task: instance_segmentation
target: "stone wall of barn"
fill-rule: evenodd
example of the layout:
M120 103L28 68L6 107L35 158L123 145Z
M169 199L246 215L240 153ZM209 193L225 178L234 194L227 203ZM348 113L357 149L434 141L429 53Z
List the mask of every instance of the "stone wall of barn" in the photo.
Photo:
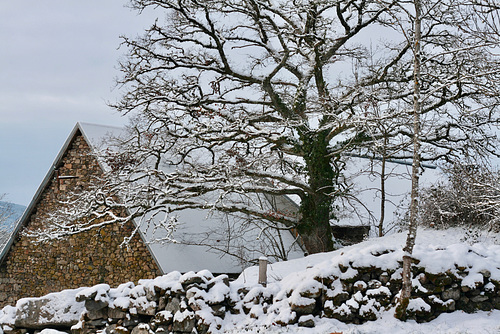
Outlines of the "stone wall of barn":
M0 267L0 308L13 303L20 298L30 296L39 296L64 289L93 285L104 282L114 285L127 281L135 281L139 279L156 277L160 272L149 251L138 234L131 240L128 248L120 246L126 236L130 236L133 226L132 222L122 226L116 224L48 243L37 244L34 239L26 236L21 232L31 229L43 228L48 214L57 209L60 200L67 196L67 192L80 189L86 185L92 177L103 173L95 157L90 154L90 149L83 136L78 131L62 159L57 171L43 192L27 223L17 236L10 250Z

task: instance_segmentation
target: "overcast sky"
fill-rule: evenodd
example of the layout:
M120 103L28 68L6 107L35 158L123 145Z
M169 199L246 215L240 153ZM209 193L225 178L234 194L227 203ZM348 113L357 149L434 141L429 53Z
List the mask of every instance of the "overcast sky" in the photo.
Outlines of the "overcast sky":
M117 67L118 60L125 52L125 48L119 49L120 35L137 36L152 20L152 14L139 16L135 11L125 7L126 0L17 0L0 2L0 194L5 193L8 201L25 205L29 203L67 137L78 121L97 123L108 125L123 125L128 121L116 114L106 105L106 101L112 101L120 94L114 87L114 80L119 74Z

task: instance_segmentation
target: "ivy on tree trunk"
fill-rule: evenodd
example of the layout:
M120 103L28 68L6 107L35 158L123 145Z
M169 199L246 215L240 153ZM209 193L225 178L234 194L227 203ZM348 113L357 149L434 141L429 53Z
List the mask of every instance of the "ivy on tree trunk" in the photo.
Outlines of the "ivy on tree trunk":
M308 132L302 135L302 150L305 152L304 157L308 170L309 184L312 192L305 194L300 207L298 229L308 253L315 253L333 250L333 245L332 234L330 225L331 211L334 199L331 193L334 193L337 176L332 165L328 150L328 141L326 140L327 132L314 133Z

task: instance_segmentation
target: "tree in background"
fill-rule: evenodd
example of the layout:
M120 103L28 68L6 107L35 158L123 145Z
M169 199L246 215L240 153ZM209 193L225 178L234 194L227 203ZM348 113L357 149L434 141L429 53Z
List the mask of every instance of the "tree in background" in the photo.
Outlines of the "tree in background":
M454 227L473 230L491 231L496 232L500 231L500 209L499 205L500 193L498 186L500 179L500 174L497 170L476 164L469 163L465 161L461 164L455 164L445 170L447 180L423 189L419 206L419 223L424 226L439 229Z

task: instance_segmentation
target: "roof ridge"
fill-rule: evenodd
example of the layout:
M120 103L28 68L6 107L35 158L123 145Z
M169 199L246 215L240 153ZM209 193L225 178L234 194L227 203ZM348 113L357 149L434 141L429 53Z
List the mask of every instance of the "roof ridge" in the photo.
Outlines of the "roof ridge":
M89 122L84 122L80 121L76 123L79 125L85 125L96 126L105 128L109 128L122 129L122 130L126 127L122 126L122 127L114 125L108 125L95 123Z

